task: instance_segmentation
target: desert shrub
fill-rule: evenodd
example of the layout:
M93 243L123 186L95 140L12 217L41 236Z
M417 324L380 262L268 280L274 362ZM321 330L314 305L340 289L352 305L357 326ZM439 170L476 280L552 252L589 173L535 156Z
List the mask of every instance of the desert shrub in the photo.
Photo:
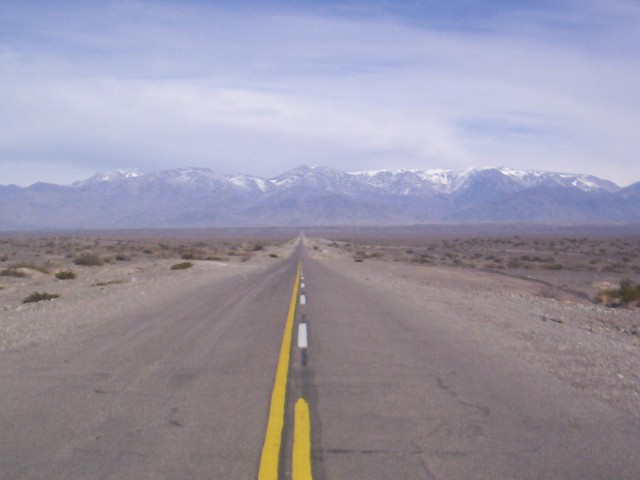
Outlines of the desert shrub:
M564 268L562 264L554 263L555 264L545 265L543 268L546 270L563 270L563 268Z
M84 266L102 266L104 263L104 261L99 255L91 253L83 253L75 258L73 261L74 264Z
M191 268L193 265L193 263L191 262L183 262L176 264L172 265L170 269L173 270L179 270Z
M11 267L6 269L0 270L0 276L21 278L26 276L27 275L23 272L13 267Z
M32 303L41 301L54 299L60 297L60 294L53 294L45 292L39 292L35 291L23 299L23 303Z
M263 245L258 243L253 246L253 251L260 251L264 249L264 247Z
M131 259L132 258L128 255L124 254L118 254L115 256L115 260L118 261L130 261Z
M66 270L62 270L64 271L59 271L54 274L55 278L56 278L60 280L65 280L74 279L76 278L76 274L72 271Z
M45 274L49 274L49 265L45 264L37 264L29 262L18 262L10 265L9 269L14 269L24 268L40 272Z
M635 284L629 279L620 280L620 286L616 289L606 289L601 291L598 295L596 299L598 302L613 306L629 305L635 303L640 305L640 284Z
M640 301L640 284L636 284L634 285L632 281L628 279L620 281L619 295L622 302L626 305L631 303Z
M98 287L102 287L112 285L122 284L125 282L122 280L112 280L108 281L100 281L92 284L89 286Z
M274 253L272 253L268 255L270 256L268 257L273 258L278 258L278 255Z

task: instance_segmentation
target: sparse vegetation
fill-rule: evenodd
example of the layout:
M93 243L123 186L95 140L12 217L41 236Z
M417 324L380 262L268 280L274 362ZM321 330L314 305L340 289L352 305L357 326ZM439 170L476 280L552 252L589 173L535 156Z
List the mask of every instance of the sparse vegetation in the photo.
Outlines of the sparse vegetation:
M188 262L183 262L176 264L172 265L170 269L173 270L182 270L187 269L193 267L194 264L191 262L186 261Z
M356 240L343 238L330 244L334 246L339 246L359 259L387 257L396 261L403 261L418 265L439 266L447 266L459 268L470 268L531 271L550 270L585 271L620 273L640 273L640 240L636 237L626 240L615 238L559 237L531 237L516 235L509 237L468 237L442 238L408 241L410 238L360 238Z
M32 262L18 262L10 265L8 269L12 269L16 270L21 268L30 270L37 271L44 274L49 274L50 272L49 268L51 263L39 264Z
M464 229L441 227L400 228L372 229L375 233L353 230L350 236L335 236L329 241L328 246L340 248L357 262L377 258L414 265L418 267L440 267L460 269L475 269L490 273L514 277L553 288L556 296L582 301L595 298L600 284L606 282L615 285L623 278L640 274L640 236L635 228L619 238L597 233L592 236L578 235L559 235L553 231L501 236L470 236L469 232L478 233L471 227ZM454 229L464 234L452 235L441 232ZM636 305L633 300L627 305Z
M619 288L602 290L598 295L596 299L599 302L612 307L633 305L640 306L640 284L635 284L629 279L620 280Z
M76 274L72 271L68 270L60 270L62 271L57 271L54 275L56 279L63 280L67 280L74 279L76 278Z
M37 302L49 300L61 297L59 294L54 294L46 292L39 292L35 291L31 294L22 300L24 304Z
M91 284L91 286L96 287L102 287L112 285L122 284L125 282L122 280L112 280L108 281L101 281Z
M77 265L84 266L104 266L104 259L98 255L94 253L84 253L74 258L73 263Z
M6 269L0 270L0 276L9 277L14 277L19 278L26 277L26 275L24 272L13 267L11 267Z

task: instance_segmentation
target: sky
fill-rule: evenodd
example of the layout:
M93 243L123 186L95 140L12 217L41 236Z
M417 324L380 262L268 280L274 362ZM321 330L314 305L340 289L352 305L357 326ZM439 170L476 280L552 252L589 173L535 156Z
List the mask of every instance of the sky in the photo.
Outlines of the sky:
M300 165L322 165L349 171L388 169L460 169L490 166L592 174L625 186L640 180L640 2L633 0L518 1L514 0L224 1L189 0L143 1L3 0L0 4L0 184L29 185L38 181L65 184L114 169L137 168L144 172L184 167L207 167L220 174L245 173L269 178Z

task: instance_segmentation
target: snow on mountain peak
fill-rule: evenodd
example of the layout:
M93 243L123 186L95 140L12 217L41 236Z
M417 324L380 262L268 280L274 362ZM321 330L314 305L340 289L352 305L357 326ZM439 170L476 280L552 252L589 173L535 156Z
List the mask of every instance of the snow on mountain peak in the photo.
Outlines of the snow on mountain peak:
M121 169L105 174L98 174L86 180L74 183L73 187L80 187L107 182L142 181L160 182L176 186L191 186L195 188L227 188L257 194L267 194L274 191L301 187L342 193L350 195L365 191L399 195L451 194L482 182L500 182L501 178L510 183L514 189L524 189L536 187L564 187L578 189L586 192L599 191L615 192L621 188L611 182L587 175L549 172L537 170L519 170L507 166L471 168L456 170L434 169L424 170L410 169L357 171L347 172L324 166L300 166L270 179L265 179L249 175L220 175L207 168L183 168L161 171L146 175L136 169Z
M98 173L85 180L74 182L71 186L78 187L99 183L108 182L139 177L145 174L138 169L133 168L129 169L119 169L106 173Z

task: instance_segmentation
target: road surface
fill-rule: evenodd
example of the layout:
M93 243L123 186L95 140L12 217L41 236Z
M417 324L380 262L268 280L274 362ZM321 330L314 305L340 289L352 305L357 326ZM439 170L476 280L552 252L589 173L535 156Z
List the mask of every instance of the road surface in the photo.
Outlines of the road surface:
M640 479L640 420L586 396L502 345L485 341L464 328L464 317L473 314L473 304L446 305L433 298L426 309L368 284L365 278L344 274L299 247L293 256L260 271L216 283L171 305L159 299L156 307L108 324L70 334L67 338L0 355L0 479L255 479L261 467L267 427L274 414L270 408L291 301L295 297L282 439L277 468L280 478L291 478L294 433L305 413L295 407L300 398L308 405L310 464L314 479ZM302 280L296 280L299 261L302 266ZM309 477L298 468L297 479Z

